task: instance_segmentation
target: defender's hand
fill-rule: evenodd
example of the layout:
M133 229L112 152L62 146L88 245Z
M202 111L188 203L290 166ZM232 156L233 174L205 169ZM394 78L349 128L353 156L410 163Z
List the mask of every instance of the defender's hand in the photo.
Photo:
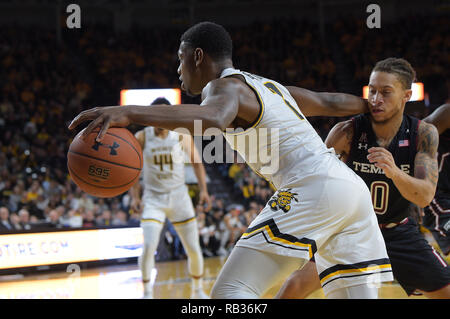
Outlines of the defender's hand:
M400 169L396 166L395 161L392 155L389 151L384 148L380 147L373 147L368 150L369 154L367 157L370 163L374 163L375 166L382 169L387 177L391 179L400 172Z
M68 128L72 130L73 129L83 122L91 120L92 121L84 130L81 136L83 139L89 135L95 128L100 127L100 130L97 136L96 141L100 142L103 138L107 131L109 127L115 126L116 127L125 127L129 125L130 121L128 116L129 112L129 108L122 106L110 106L108 107L98 107L83 111L77 116L73 119Z

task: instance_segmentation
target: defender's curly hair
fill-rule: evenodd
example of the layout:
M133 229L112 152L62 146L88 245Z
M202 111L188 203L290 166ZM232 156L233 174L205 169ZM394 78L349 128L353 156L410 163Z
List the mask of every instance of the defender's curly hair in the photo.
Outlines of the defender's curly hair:
M373 68L372 72L378 71L395 74L400 82L402 83L404 89L411 89L411 85L416 79L416 73L414 69L408 61L402 58L389 57L389 58L380 61L376 63L375 67Z

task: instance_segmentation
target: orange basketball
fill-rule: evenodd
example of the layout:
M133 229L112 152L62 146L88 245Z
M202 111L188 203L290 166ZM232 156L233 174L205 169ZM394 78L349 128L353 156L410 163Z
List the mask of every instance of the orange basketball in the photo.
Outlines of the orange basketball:
M90 133L85 140L80 138L82 131L78 133L70 145L67 156L67 161L69 173L72 179L81 189L87 193L97 197L113 197L121 194L130 189L133 184L138 181L143 164L142 150L140 144L131 132L124 128L109 128L103 139L100 143L94 140L98 134L99 130L97 129Z

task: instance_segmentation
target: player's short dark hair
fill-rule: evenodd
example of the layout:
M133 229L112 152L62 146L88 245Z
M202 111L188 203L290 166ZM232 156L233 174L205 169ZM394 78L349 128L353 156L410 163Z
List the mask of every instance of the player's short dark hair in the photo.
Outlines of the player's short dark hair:
M232 59L232 41L231 37L224 27L218 24L211 22L201 22L191 27L181 36L180 41L185 43L192 48L200 48L213 59L215 60Z
M150 105L161 105L159 104L171 105L171 104L166 98L162 97L159 97L155 99Z
M395 74L400 82L403 84L404 89L410 89L412 84L416 79L416 73L414 69L408 61L402 58L389 57L389 58L380 61L376 63L375 67L373 68L372 72L378 71Z

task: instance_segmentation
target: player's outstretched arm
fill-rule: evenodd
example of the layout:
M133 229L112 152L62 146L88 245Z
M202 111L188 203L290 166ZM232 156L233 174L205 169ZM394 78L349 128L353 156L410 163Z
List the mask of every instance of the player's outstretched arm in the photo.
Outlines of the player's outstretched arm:
M315 92L303 88L287 86L287 88L302 112L306 116L348 116L368 112L367 100L361 98L350 94L340 93Z
M437 128L439 134L442 134L445 130L450 129L450 104L444 104L440 106L439 106L434 112L425 118L424 119L425 122L432 124Z
M73 119L68 128L73 129L85 121L91 121L82 134L82 137L86 137L94 128L101 127L96 141L101 141L106 133L108 128L113 126L124 127L134 123L135 124L146 126L153 126L173 130L181 128L188 129L191 135L199 134L203 134L206 129L211 128L218 128L217 133L222 132L225 128L229 126L236 116L239 108L239 93L240 87L235 80L229 79L220 79L211 82L203 89L203 101L201 106L194 104L184 104L171 106L163 105L153 105L152 107L131 105L125 106L120 106L98 107L83 111ZM202 121L201 130L196 130L195 121Z

